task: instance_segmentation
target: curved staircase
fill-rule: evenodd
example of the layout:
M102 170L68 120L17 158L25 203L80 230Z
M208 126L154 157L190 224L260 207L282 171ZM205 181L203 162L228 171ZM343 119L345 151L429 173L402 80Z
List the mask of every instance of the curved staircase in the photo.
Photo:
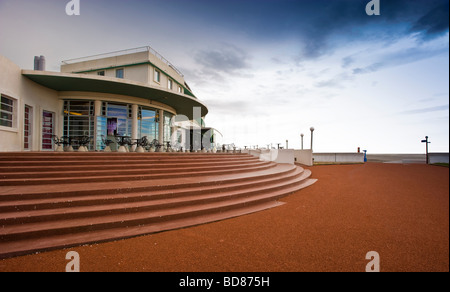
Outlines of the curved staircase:
M113 153L2 153L0 157L0 259L41 251L120 239L207 223L252 213L280 205L277 199L313 184L316 180L310 178L311 172L298 166L262 161L250 155L238 154L130 153L125 154Z

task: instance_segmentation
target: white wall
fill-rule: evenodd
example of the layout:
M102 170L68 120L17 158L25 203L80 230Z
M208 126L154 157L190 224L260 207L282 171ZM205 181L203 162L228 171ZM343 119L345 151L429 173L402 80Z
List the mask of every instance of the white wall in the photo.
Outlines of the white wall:
M298 163L308 166L312 166L313 164L313 159L312 150L308 149L304 150L294 150L295 161Z
M281 163L294 164L295 160L294 150L289 149L271 150L250 150L246 149L248 150L242 150L243 153L248 153L264 161L272 161L277 163Z
M313 153L314 164L315 163L364 163L364 153Z
M0 152L11 151L23 151L24 115L24 111L25 105L31 106L33 111L32 120L32 132L31 151L40 151L42 142L42 114L44 110L55 113L55 122L54 127L55 133L62 128L60 114L62 107L60 107L57 92L39 85L25 77L21 74L22 70L10 60L0 55L0 93L5 95L15 100L15 111L14 120L15 127L12 128L0 126Z

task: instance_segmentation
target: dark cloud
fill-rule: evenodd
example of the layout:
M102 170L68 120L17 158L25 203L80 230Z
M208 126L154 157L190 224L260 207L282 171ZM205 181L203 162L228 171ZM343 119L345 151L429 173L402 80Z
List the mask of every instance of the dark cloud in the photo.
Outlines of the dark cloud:
M204 50L198 51L195 55L195 61L200 64L207 68L213 69L220 72L231 73L243 69L250 67L248 63L249 56L246 52L234 46L227 44L223 44L222 48L214 50Z
M449 27L449 0L380 0L381 8L381 16L368 16L364 10L370 0L226 0L200 0L196 1L174 0L164 0L165 5L182 9L183 15L189 15L193 20L201 22L205 25L212 25L230 30L261 42L287 38L297 38L302 42L301 58L313 58L321 56L333 50L336 43L329 42L331 38L338 38L343 42L361 39L376 39L382 38L393 39L418 32L424 40L430 39L448 31ZM224 52L211 52L204 57L211 58L224 59Z
M445 1L447 2L432 9L427 13L415 22L415 23L411 30L413 32L421 32L426 39L441 35L449 30L449 1Z

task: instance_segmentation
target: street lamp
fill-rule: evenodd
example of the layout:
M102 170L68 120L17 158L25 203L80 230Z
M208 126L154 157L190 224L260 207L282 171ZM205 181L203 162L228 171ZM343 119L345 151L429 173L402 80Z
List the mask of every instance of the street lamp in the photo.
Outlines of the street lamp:
M428 148L428 144L432 143L428 141L429 136L428 138L428 136L424 137L427 139L421 141L422 143L426 143L426 164L429 164L429 157Z
M304 149L303 146L303 140L304 134L303 133L299 136L301 136L301 149L303 150Z
M286 140L286 149L289 149L288 144L288 140Z
M311 133L311 153L313 150L313 133L315 129L313 128L315 127L311 127L310 129Z

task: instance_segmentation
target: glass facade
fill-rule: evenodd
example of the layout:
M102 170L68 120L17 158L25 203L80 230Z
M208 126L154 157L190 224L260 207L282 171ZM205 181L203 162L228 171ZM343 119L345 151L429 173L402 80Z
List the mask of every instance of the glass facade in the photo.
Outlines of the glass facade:
M158 128L159 123L157 120L157 111L152 109L139 107L138 120L138 138L143 138L141 137L147 136L147 138L150 142L159 137L158 132L159 126Z
M92 140L95 134L94 129L95 120L94 113L94 101L65 101L63 110L64 114L64 125L63 136L77 139L84 136L88 136L91 137L91 142L88 146L89 150L94 150L94 144ZM74 145L75 150L78 145Z
M172 127L171 122L173 115L165 112L164 115L164 128L163 126L164 131L163 135L164 139L164 143L169 142L173 143L172 142L171 140L172 132Z
M68 100L64 102L64 136L71 137L90 136L92 141L89 146L89 150L103 151L105 147L102 137L116 142L116 136L132 136L132 127L133 123L132 116L132 105L124 103L115 103L103 102L99 113L95 112L95 101L84 101ZM164 122L163 142L171 141L172 129L171 124L172 114L164 113L164 117L159 117L158 110L153 108L140 106L138 109L137 134L139 139L146 136L149 141L159 140L159 123ZM113 151L117 150L117 145L114 143L110 146Z

